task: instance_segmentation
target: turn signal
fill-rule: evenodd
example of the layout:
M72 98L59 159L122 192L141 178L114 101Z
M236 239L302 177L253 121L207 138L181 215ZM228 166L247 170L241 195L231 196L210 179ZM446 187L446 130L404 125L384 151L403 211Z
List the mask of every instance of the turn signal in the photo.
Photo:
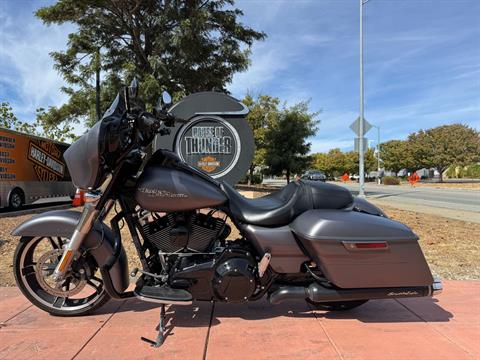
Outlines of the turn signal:
M85 203L85 192L77 188L75 196L72 202L72 206L74 207L83 206Z

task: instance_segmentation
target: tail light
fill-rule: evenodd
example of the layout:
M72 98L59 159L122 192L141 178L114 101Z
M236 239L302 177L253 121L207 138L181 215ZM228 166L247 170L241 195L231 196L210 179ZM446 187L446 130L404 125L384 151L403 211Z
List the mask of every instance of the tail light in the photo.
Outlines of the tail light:
M83 206L85 203L85 192L77 188L75 196L72 202L72 206L76 207L81 206Z
M342 242L345 248L350 251L373 250L386 250L390 247L388 247L388 243L385 241L365 241L361 242L349 241L344 241Z

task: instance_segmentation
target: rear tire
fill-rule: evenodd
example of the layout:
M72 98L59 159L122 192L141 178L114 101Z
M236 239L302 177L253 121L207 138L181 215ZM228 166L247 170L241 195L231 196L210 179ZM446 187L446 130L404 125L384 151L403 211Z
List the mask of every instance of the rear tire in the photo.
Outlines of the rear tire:
M44 290L38 281L36 271L32 271L36 266L36 261L34 256L34 252L39 243L45 239L51 242L52 246L57 242L61 241L61 238L51 237L22 237L19 242L15 250L13 262L15 279L18 287L28 300L34 305L52 315L66 317L87 315L104 305L110 298L103 286L103 281L96 289L94 293L84 298L73 298L50 295ZM93 278L98 282L94 274L87 280L91 282ZM61 244L57 244L53 249L61 249ZM58 308L59 300L63 299L63 303Z
M339 301L337 302L316 302L309 299L306 299L307 302L312 305L316 308L320 310L335 311L343 311L350 310L357 307L362 305L368 301L368 299L364 300Z
M9 208L12 210L20 210L23 206L25 202L25 198L22 190L17 188L11 191L9 198Z

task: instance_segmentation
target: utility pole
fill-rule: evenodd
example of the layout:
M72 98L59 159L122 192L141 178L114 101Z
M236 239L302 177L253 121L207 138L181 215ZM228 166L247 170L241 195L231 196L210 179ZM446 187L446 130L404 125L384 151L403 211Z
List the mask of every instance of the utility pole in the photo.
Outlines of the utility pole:
M97 120L98 122L101 118L102 114L101 113L101 103L100 105L101 98L100 77L101 63L101 59L100 48L97 48L97 50L95 54L95 80L96 102L96 114Z
M360 185L359 193L359 197L365 197L365 184L364 161L364 96L364 85L363 52L363 5L369 0L359 0L360 10L360 113L359 120L360 118L359 127L359 187Z
M377 126L373 125L377 130L377 181L380 186L381 181L380 178L380 168L381 170L380 161L380 126Z

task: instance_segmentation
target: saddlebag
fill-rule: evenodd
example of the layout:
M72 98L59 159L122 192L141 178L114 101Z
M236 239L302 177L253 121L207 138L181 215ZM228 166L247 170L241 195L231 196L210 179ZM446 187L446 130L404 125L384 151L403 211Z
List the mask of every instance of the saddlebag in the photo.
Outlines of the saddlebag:
M306 251L317 264L327 279L340 288L374 288L418 286L427 286L432 285L433 279L430 271L418 242L418 238L407 226L387 218L349 210L309 210L298 217L289 225Z

